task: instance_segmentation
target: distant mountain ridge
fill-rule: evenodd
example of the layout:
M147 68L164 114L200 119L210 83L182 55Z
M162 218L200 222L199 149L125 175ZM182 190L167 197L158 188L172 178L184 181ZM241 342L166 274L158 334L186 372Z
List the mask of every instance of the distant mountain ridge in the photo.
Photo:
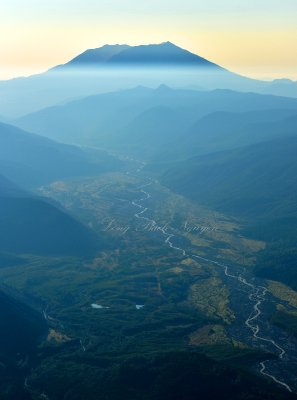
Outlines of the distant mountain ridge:
M123 65L152 65L156 65L160 66L164 65L168 66L169 65L174 66L174 65L194 67L214 68L218 70L224 70L221 67L199 56L177 46L170 42L166 42L159 44L154 44L134 46L124 45L105 45L99 48L89 49L74 58L67 63L52 70L60 69L59 70L71 67L90 67L106 65L110 66Z
M161 140L164 145L175 140L181 140L176 148L178 152L188 140L188 135L184 136L193 125L194 135L197 131L194 125L199 119L218 110L228 112L244 112L258 110L264 112L263 121L277 115L291 116L297 111L297 99L247 93L242 93L226 90L202 91L172 89L163 85L155 90L143 87L127 90L96 95L68 103L63 106L51 107L26 116L14 122L21 128L61 141L99 146L104 148L119 147L129 153L133 149L157 150ZM243 119L244 115L240 115L233 124L235 131L239 121ZM236 116L231 116L227 122L227 129L229 124ZM217 118L213 120L221 124L222 120ZM214 131L221 129L221 126L215 127ZM282 112L275 110L288 110ZM152 142L154 136L156 141ZM245 117L249 121L249 116Z
M55 180L77 176L90 176L113 168L118 166L119 162L115 160L104 152L97 152L97 160L93 161L93 157L86 151L74 146L56 142L38 135L27 132L17 128L11 125L0 123L0 169L7 178L20 185L26 188L30 188L48 183Z
M163 84L175 88L186 88L203 90L228 89L244 92L250 92L292 97L297 97L297 83L288 80L262 81L242 76L202 57L178 46L170 42L134 46L124 45L105 45L99 48L89 49L78 55L65 64L59 65L43 73L25 78L19 78L6 81L0 81L0 112L2 121L7 121L41 109L91 95L132 88L140 85L155 88Z
M93 49L88 49L71 60L65 65L72 66L80 65L81 64L85 64L102 63L108 61L112 57L122 51L131 47L127 45L105 45L101 47ZM57 68L63 66L63 65L56 67Z
M295 202L297 191L297 181L295 172L297 168L296 152L297 148L297 134L293 136L286 137L279 137L275 139L242 147L195 157L169 165L161 179L165 184L182 194L223 211L253 217L259 216L264 219L268 215L276 218L283 215L283 207L289 215L297 215L297 208Z

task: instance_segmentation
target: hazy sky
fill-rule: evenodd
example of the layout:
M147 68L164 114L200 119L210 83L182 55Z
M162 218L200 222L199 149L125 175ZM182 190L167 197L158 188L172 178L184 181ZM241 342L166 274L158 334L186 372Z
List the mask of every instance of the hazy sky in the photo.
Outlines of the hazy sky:
M297 80L297 0L119 0L0 0L0 79L42 71L54 65L64 63L86 49L97 47L107 43L126 43L130 45L162 42L168 40L234 71L247 75L262 78L287 77Z

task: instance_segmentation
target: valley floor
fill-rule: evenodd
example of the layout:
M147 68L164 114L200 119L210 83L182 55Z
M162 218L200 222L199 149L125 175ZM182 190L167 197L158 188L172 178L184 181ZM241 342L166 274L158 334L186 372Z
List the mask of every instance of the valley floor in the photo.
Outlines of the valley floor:
M50 329L39 350L40 362L26 378L26 387L35 397L44 392L46 398L58 398L51 386L51 382L56 382L56 370L70 368L64 382L59 381L58 390L64 391L75 370L87 369L92 379L96 358L102 361L101 369L108 364L110 359L119 361L122 357L151 354L162 351L194 351L237 368L245 367L286 392L297 392L297 339L287 330L273 324L273 316L280 307L288 313L297 313L297 304L284 295L287 289L282 285L256 278L252 271L257 252L264 248L266 244L242 236L240 222L193 203L169 191L142 171L143 163L132 162L129 170L124 173L105 174L97 178L60 182L39 189L42 194L60 202L66 209L107 239L107 244L92 261L75 258L48 258L25 256L25 265L0 269L0 276L3 288L10 293L22 293L22 299L42 312Z

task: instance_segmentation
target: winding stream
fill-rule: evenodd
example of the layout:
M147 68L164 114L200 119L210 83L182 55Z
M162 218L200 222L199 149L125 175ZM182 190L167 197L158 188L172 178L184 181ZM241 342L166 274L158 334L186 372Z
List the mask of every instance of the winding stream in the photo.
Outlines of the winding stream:
M158 226L157 222L154 220L145 216L149 208L141 204L153 196L143 189L150 186L155 182L150 178L146 178L149 182L137 188L143 196L141 198L131 201L132 206L138 208L138 212L134 214L134 218L145 220L151 224L156 228L155 231L159 231L165 238L163 243L174 250L181 252L183 256L201 260L223 268L224 273L226 277L237 281L248 289L249 293L248 299L254 304L251 313L245 321L245 325L251 332L253 338L273 346L277 352L279 360L283 359L286 353L285 349L273 339L261 336L261 330L257 321L258 321L262 313L261 308L262 303L265 299L267 290L264 286L256 285L246 280L241 274L235 275L229 273L229 266L214 260L197 255L187 253L185 249L174 245L173 240L177 235L167 232L167 227ZM290 392L292 392L291 387L285 382L279 379L267 370L267 361L260 362L260 374L270 379ZM135 171L138 173L144 168L145 164L141 164L143 165Z

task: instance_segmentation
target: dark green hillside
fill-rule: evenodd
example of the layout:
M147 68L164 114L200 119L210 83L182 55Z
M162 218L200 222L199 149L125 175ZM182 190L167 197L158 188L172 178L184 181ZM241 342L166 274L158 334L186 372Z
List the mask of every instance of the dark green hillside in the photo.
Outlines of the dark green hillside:
M178 163L164 173L162 179L164 183L176 191L199 202L238 217L243 221L245 233L258 239L268 242L267 248L259 254L257 259L256 272L260 276L281 281L297 289L297 274L296 261L297 253L296 244L297 228L297 136L292 136L286 138L265 142L242 148L189 159L188 161Z
M284 215L296 215L297 179L296 175L297 167L297 137L286 138L257 144L230 151L221 152L194 158L176 164L167 170L162 177L163 182L178 192L200 202L232 214L266 218Z
M24 186L33 186L43 184L51 181L65 178L89 175L94 175L107 170L111 170L119 167L120 163L105 153L101 152L97 152L95 162L93 156L77 147L56 142L21 130L13 126L0 123L0 168L3 174L12 180Z
M42 315L37 313L28 307L0 291L0 338L1 336L0 345L0 352L1 358L6 357L10 357L23 356L29 353L36 345L41 335L45 334L46 330L47 330Z
M30 357L36 353L36 348L42 336L46 334L47 328L42 317L28 307L0 291L0 398L4 400L23 400L31 398L24 389L24 383L26 375L30 369Z
M53 206L38 198L24 198L0 197L0 251L4 252L19 253L45 254L50 255L87 255L94 252L96 248L95 238L91 232L70 216Z
M245 372L231 368L211 360L200 354L188 352L169 352L142 356L128 357L124 360L118 359L117 363L112 364L107 355L96 362L90 358L83 363L83 359L79 368L74 364L75 358L68 357L68 370L59 375L57 369L62 360L56 359L52 367L47 364L46 376L42 373L34 383L39 389L48 393L51 399L56 400L61 398L75 400L104 400L195 400L199 399L208 400L218 399L225 400L281 400L297 399L294 394L285 393L271 385ZM83 371L88 372L84 376Z
M296 234L296 229L297 219L288 221L287 226L283 223L281 227L281 232L278 238L276 238L269 244L265 250L261 252L257 258L256 271L257 275L264 278L280 281L291 287L295 290L297 290L297 274L296 261L297 257ZM288 236L288 232L291 232L291 237L284 239L282 237L283 232ZM255 229L251 232L258 234ZM270 228L272 224L271 224L266 227Z
M0 176L0 252L17 254L26 253L52 255L89 255L93 253L97 247L95 235L71 216L40 198L35 197L19 189L6 179ZM0 261L7 262L7 257L0 257Z

